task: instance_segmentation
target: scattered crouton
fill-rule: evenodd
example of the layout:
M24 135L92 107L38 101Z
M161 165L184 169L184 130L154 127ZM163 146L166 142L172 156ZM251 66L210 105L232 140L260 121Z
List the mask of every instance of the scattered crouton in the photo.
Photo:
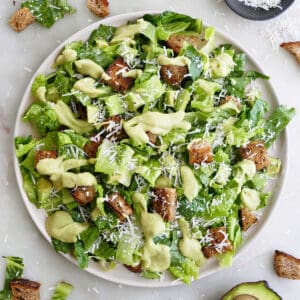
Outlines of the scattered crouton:
M35 19L33 15L29 9L25 7L16 11L11 17L9 21L9 25L17 32L23 31L24 29L33 23Z
M185 75L189 73L188 69L186 66L168 65L163 65L162 67L161 65L160 73L162 80L168 84L173 86L178 87L180 86L183 80Z
M121 93L125 93L133 84L134 83L134 79L129 77L123 77L123 74L129 71L130 69L128 65L124 62L123 58L119 57L108 67L106 71L107 75L111 78L108 80L103 80L103 82L109 85L116 91Z
M233 248L232 244L228 238L225 227L219 227L217 228L213 228L209 229L209 234L208 232L207 238L209 241L208 245L202 248L202 250L206 258L209 258L215 255L224 253L233 250Z
M247 231L251 226L257 222L257 218L247 209L246 208L242 208L240 212L241 221L242 225L242 229L243 231Z
M128 270L134 273L141 273L142 269L142 267L140 263L139 265L135 266L124 265Z
M104 135L105 137L106 138L112 141L119 141L125 138L127 138L127 135L125 131L122 126L122 122L123 120L121 116L119 115L115 115L113 116L108 118L103 121L102 125L101 130L105 129Z
M189 163L192 164L211 163L213 160L213 155L211 145L206 141L202 139L194 139L188 146L187 148L189 153Z
M291 255L281 251L277 250L275 250L274 257L274 267L276 272L278 276L290 279L296 280L300 280L300 259L296 258Z
M176 189L172 188L156 188L154 191L153 207L156 212L161 215L164 220L168 222L170 222L174 221L176 216L177 202L177 196Z
M82 206L86 205L93 201L96 196L96 191L94 187L92 186L76 186L71 192L73 197L77 203Z
M149 131L146 132L146 133L149 139L149 142L154 145L155 145L157 141L158 135L154 134Z
M38 162L43 159L52 158L54 159L57 158L57 153L56 151L48 150L38 150L37 152L36 150L34 161L35 166L37 166Z
M253 141L240 148L240 156L244 159L252 160L255 163L257 171L261 170L269 165L270 161L269 160L268 154L263 141Z
M106 202L109 206L116 214L118 217L120 221L124 221L127 217L133 214L133 210L132 209L121 195L120 193L116 192L113 193L107 197L107 202Z
M10 281L10 285L12 292L12 300L39 300L40 298L39 290L40 286L40 283L33 281L21 278L17 279L14 279Z
M283 43L279 46L287 50L295 56L299 64L300 62L300 41L295 41L297 42L293 42Z
M205 44L205 40L200 39L200 37L195 35L187 35L179 33L175 33L171 35L167 41L167 45L174 51L174 53L178 54L182 48L185 42L192 45L196 48L199 48Z
M89 10L99 17L103 18L109 15L109 4L108 0L88 0L87 2L87 6Z

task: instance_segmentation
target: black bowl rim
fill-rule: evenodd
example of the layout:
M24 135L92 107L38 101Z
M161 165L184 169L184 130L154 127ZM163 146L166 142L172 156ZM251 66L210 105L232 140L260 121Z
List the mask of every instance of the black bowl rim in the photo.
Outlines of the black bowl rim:
M273 15L271 15L264 17L255 17L249 16L246 12L245 14L241 13L235 9L235 8L232 4L232 0L225 0L225 2L230 9L234 12L241 17L245 18L249 20L259 21L263 21L272 19L280 15L290 7L295 1L296 0L291 0L287 5L285 8L277 10Z

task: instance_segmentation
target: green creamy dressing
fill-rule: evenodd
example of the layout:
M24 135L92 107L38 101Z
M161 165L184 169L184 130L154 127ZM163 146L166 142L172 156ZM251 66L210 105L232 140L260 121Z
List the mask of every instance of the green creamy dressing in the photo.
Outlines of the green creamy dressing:
M55 61L55 62L52 67L55 68L66 63L75 61L77 57L77 52L75 50L71 49L66 49L62 52L63 53L59 55Z
M87 172L81 173L76 173L68 172L68 170L88 165L88 161L84 159L70 159L63 162L64 156L60 156L54 159L52 158L48 158L40 160L37 165L36 168L39 174L46 175L50 176L50 180L52 181L54 185L57 190L61 190L63 188L73 188L76 186L93 186L97 185L97 181L95 177L91 173Z
M113 38L110 43L112 44L121 42L125 40L126 41L131 41L135 43L134 38L136 34L141 32L147 28L149 23L143 20L144 19L139 19L136 24L134 24L124 25L117 28L113 37Z
M181 111L174 113L166 114L158 112L151 112L149 111L143 114L138 115L126 122L124 122L123 126L128 136L135 140L138 140L145 143L149 142L149 138L146 132L149 131L154 134L159 135L165 135L175 128L180 128L186 131L190 130L191 124L188 122L183 120L185 115L185 113Z
M174 58L170 58L164 55L159 55L157 59L158 64L161 65L168 65L185 66L189 66L191 63L190 59L184 56L178 56Z
M205 263L205 258L201 250L201 246L198 240L192 237L189 226L188 222L183 218L179 218L179 225L182 232L183 237L179 242L179 248L182 254L187 257L195 261L198 267Z
M170 266L171 260L170 248L165 245L155 244L153 240L154 237L165 232L165 224L162 218L159 214L155 213L147 213L147 201L144 195L140 193L135 192L133 196L133 201L141 206L140 226L144 234L145 240L142 257L142 264L144 268L153 272L161 272L165 270Z
M60 123L72 129L77 133L81 134L92 131L95 128L87 122L82 120L76 119L70 108L69 108L67 104L60 100L53 106L53 107L58 117Z
M134 69L130 70L126 72L124 72L123 77L128 78L132 78L136 79L140 77L143 73L143 71L139 69Z
M200 190L200 185L193 172L188 166L181 166L180 169L181 177L182 181L183 189L184 194L189 201L192 201L198 194Z
M78 235L89 227L89 224L85 223L81 223L73 221L72 217L68 213L64 211L57 211L48 217L46 221L46 229L48 233L51 237L66 243L75 243L78 239Z
M87 77L84 78L79 80L74 83L73 89L76 90L83 92L83 93L92 98L95 98L103 94L103 90L95 87L96 82L93 78ZM107 74L108 78L109 80L110 78ZM105 74L107 73L102 73Z
M89 59L81 59L83 60L79 60L75 61L75 65L78 72L83 75L87 75L93 78L98 79L100 78L105 80L109 80L110 78L105 72L103 68L99 65L93 61Z

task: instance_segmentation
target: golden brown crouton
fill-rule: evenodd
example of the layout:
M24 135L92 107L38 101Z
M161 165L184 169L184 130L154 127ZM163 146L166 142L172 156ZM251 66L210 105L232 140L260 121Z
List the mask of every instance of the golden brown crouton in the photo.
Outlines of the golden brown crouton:
M263 141L253 141L240 148L240 156L244 159L252 160L254 162L256 166L256 170L258 171L268 166L270 162L269 159L268 154Z
M299 64L300 62L300 41L295 41L297 42L293 42L283 43L279 46L287 50L296 57L296 58Z
M200 139L195 139L189 144L187 148L189 153L189 163L192 164L211 163L213 160L213 155L211 146L207 141Z
M34 22L34 17L30 10L28 8L24 7L16 11L11 17L9 21L9 25L17 32L19 32L23 30Z
M105 129L104 135L107 139L117 141L127 138L127 135L122 126L122 117L119 115L115 115L113 116L108 118L103 121L102 125L101 130Z
M178 87L182 82L184 78L185 75L189 72L187 67L186 66L168 65L163 65L160 70L160 74L163 81L170 85Z
M139 265L135 266L124 265L127 269L134 273L141 273L142 269L142 267L140 263Z
M169 222L174 221L176 216L177 202L177 196L176 189L172 188L156 188L154 191L153 207L156 212L161 215L164 220Z
M88 158L96 158L98 150L99 145L103 142L102 141L101 137L97 137L97 135L94 139L92 136L91 140L86 143L84 147L84 152L87 154Z
M34 162L35 166L37 165L40 160L49 158L53 158L53 159L57 158L57 153L56 151L48 150L38 150L37 152L36 150Z
M293 256L284 252L277 250L275 250L274 257L274 267L276 272L278 276L290 279L299 280L300 280L300 259L296 258Z
M78 186L71 190L71 192L73 197L77 203L82 206L86 205L93 201L96 196L96 191L94 187L92 186Z
M89 10L99 17L103 18L109 15L109 4L108 0L88 0L87 2L87 6Z
M246 208L242 208L240 212L241 221L242 225L242 229L243 231L247 231L251 226L257 222L257 218L247 209Z
M120 193L116 192L113 193L107 197L107 202L106 202L109 206L116 214L120 221L124 221L126 218L127 217L133 214L133 210L121 195Z
M128 72L130 69L128 65L124 62L123 58L119 57L110 65L106 71L107 75L111 77L109 80L103 80L103 82L109 85L116 91L121 93L125 93L133 84L134 83L134 79L129 77L123 77L124 72Z
M240 110L242 109L242 105L241 104L235 97L228 95L220 101L220 105L222 105L230 101L234 101L235 102L238 109Z
M202 250L206 258L209 258L217 254L225 253L226 252L234 250L232 244L229 240L226 232L226 228L224 227L219 227L217 228L213 228L209 229L209 232L207 236L208 241L208 245L204 247L203 248Z
M39 300L40 298L39 292L40 284L40 283L21 278L17 279L14 279L10 281L10 285L12 292L12 300Z
M151 144L155 145L158 137L158 135L154 134L149 131L146 132L146 133L148 136L150 143L153 143Z
M178 54L182 48L184 43L185 42L192 45L196 48L200 48L201 47L205 44L205 40L200 39L200 37L195 35L187 35L179 33L175 33L171 35L167 41L167 45L174 51L174 53Z

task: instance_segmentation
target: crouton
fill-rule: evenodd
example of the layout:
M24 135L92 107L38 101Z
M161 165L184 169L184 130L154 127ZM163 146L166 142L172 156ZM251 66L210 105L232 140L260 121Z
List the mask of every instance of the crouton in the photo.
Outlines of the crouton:
M168 222L170 222L174 221L176 216L177 202L177 196L176 189L172 188L156 188L154 191L153 207L156 212L161 215L164 220Z
M89 10L99 17L103 18L109 15L109 4L108 0L88 0L87 2L87 6Z
M123 77L124 72L128 72L130 69L128 65L124 62L123 58L119 57L110 65L106 71L107 75L111 78L108 80L103 80L103 82L109 85L117 92L124 93L133 85L134 81L134 79L129 77Z
M12 291L12 300L39 300L40 298L39 289L40 287L40 283L26 279L20 278L16 279L12 279L10 282L10 286Z
M105 129L105 131L103 135L108 139L112 141L119 141L128 137L122 126L122 117L118 115L114 115L114 116L108 118L103 121L102 125L101 130Z
M242 208L240 212L240 216L241 220L242 228L243 231L247 231L251 226L257 222L257 218L247 209L246 208Z
M72 189L71 193L73 197L78 204L82 206L86 205L93 201L96 196L96 191L94 187L92 186L77 186L73 189Z
M207 234L208 245L202 248L202 251L207 259L217 254L220 254L234 250L232 244L229 240L226 232L226 228L224 227L219 227L217 228L213 228L209 229L208 236Z
M277 250L275 250L274 257L274 267L276 272L278 276L290 279L296 280L300 280L300 259L296 258L293 256L284 252Z
M134 273L141 273L142 269L142 267L140 263L139 265L135 266L124 265L128 270Z
M33 23L35 19L33 15L29 9L25 7L16 11L11 17L9 21L9 25L17 32L23 31L24 29Z
M154 145L155 145L157 141L158 135L154 134L149 131L146 132L146 133L149 139L149 142Z
M224 98L220 101L220 105L226 104L226 103L230 101L234 101L235 102L238 109L240 110L242 109L242 105L241 104L234 96L226 95L225 98Z
M87 154L88 158L96 158L98 150L99 145L103 142L102 141L101 137L100 137L94 136L96 137L92 137L85 145L84 148L84 152Z
M126 218L127 217L133 214L133 210L121 195L119 192L115 192L113 193L107 197L107 202L106 202L109 206L116 214L118 218L120 221L124 221Z
M295 41L297 42L293 42L283 43L279 46L287 50L296 57L296 58L299 64L300 62L300 41Z
M40 160L49 158L53 158L53 159L57 158L57 153L56 151L48 150L38 150L37 152L36 150L34 161L35 166L37 165Z
M183 80L185 75L189 73L188 69L186 66L168 65L163 65L162 67L161 65L160 73L162 80L168 84L177 87L179 87Z
M179 33L175 33L171 35L167 41L167 45L174 51L174 53L178 54L182 48L184 43L185 42L192 45L197 49L197 48L201 48L207 42L198 36L194 35L187 35Z
M207 141L200 139L194 139L188 146L187 148L189 153L189 163L192 164L211 163L213 160L213 154L211 146Z
M252 160L255 163L257 171L261 170L269 165L270 161L269 160L268 154L263 141L253 141L240 148L240 156L244 159Z

